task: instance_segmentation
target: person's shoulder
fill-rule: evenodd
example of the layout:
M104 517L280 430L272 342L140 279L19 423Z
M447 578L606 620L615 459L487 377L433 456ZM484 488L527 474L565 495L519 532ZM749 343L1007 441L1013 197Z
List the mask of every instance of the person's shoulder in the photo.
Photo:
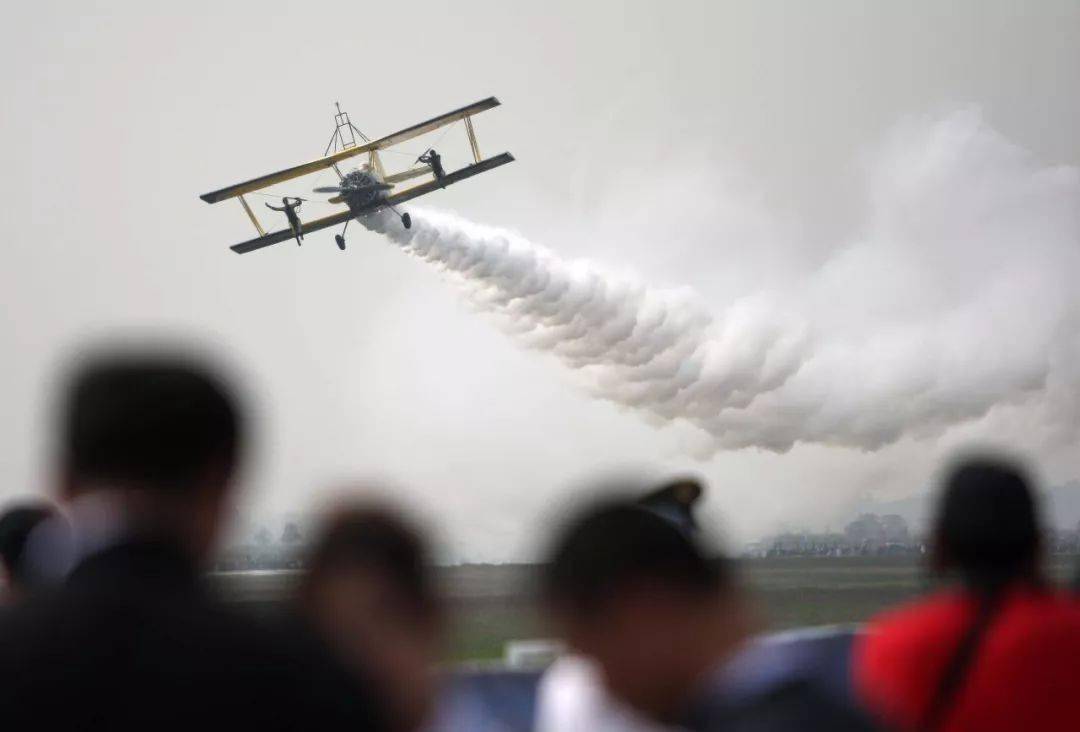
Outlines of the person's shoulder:
M585 657L571 654L562 654L547 667L541 679L541 684L547 686L560 686L567 685L580 686L585 685L589 686L598 685L600 677L595 665Z
M971 599L958 592L943 592L882 613L871 620L859 636L854 647L854 659L857 666L877 660L891 666L906 657L918 658L929 648L939 647L943 641L961 632L974 607Z
M19 640L23 635L23 630L34 616L27 611L25 602L0 605L0 646L5 652L0 655L0 661L10 657L11 650L19 645Z
M189 661L208 671L200 677L226 684L247 698L257 698L274 710L286 727L347 727L376 730L385 728L382 710L370 681L349 667L304 624L288 615L270 618L254 617L235 608L206 600L182 610L174 623L167 622L164 632L194 640L195 650Z
M944 664L956 638L962 633L975 607L972 599L957 591L939 593L883 613L871 620L855 642L852 655L852 678L860 694L888 698L910 696L923 686L926 675Z
M301 712L306 726L338 727L344 725L362 729L379 730L386 728L385 712L373 679L363 669L347 664L314 631L308 624L291 613L253 625L255 634L265 639L267 648L263 651L273 656L266 661L281 671L281 681Z
M86 622L82 606L73 602L60 591L43 591L0 610L0 708L9 709L29 693L48 687L59 688L86 663L85 645L95 638L92 625Z
M1030 612L1037 613L1044 617L1050 617L1065 623L1075 623L1080 622L1080 597L1072 593L1055 588L1041 588L1037 587L1021 590L1017 596L1017 604Z
M877 642L882 638L902 638L904 644L920 637L932 637L951 634L962 626L975 607L973 600L960 591L944 591L881 613L870 620L861 636L860 645Z
M1080 600L1059 590L1034 588L1018 591L1012 599L1007 610L999 621L1002 646L1040 646L1044 652L1056 648L1059 653L1080 651Z
M976 612L979 600L958 589L943 591L881 614L872 620L858 638L853 649L851 668L851 676L857 696L873 708L892 718L916 725L918 712L927 703L935 683Z
M844 732L868 732L876 728L865 715L851 705L841 702L818 688L816 684L806 679L793 679L786 683L775 687L769 693L757 696L729 708L725 714L720 715L700 728L709 731L722 729L726 732L777 732L785 730Z
M537 689L536 729L545 732L567 729L583 729L598 724L606 696L600 675L594 664L584 657L571 654L565 654L556 659L542 674Z
M75 621L79 618L80 605L58 590L42 591L11 605L0 607L0 647L5 651L0 656L11 658L15 653L33 649L49 639L55 640L80 629Z

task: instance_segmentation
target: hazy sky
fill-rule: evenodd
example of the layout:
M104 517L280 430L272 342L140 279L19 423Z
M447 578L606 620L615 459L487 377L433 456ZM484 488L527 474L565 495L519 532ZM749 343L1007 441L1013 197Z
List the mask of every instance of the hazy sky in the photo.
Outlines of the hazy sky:
M190 3L162 10L145 3L34 3L8 8L0 35L2 203L9 234L0 279L4 296L0 498L45 490L47 397L58 367L77 344L113 332L174 332L200 338L229 356L260 401L259 448L248 476L247 505L264 514L305 510L343 481L378 479L440 525L450 555L495 561L529 553L545 518L588 476L611 469L697 471L714 485L708 509L739 540L781 526L837 526L864 491L894 498L921 489L955 445L1002 438L994 420L899 443L877 452L803 445L783 454L742 449L695 461L680 438L578 390L555 360L520 348L467 306L434 270L358 227L350 227L348 251L338 252L329 232L241 258L226 247L252 235L238 204L204 205L199 193L320 155L330 135L334 100L372 138L494 93L505 105L475 119L482 151L514 153L518 162L424 200L478 222L511 228L570 259L584 257L658 286L689 285L718 307L769 272L815 269L858 234L867 212L863 162L901 119L977 106L988 125L1047 165L1080 165L1080 2L968 2L452 3ZM1080 477L1075 447L1018 441L1017 447L1037 460L1046 480L1061 484ZM465 160L458 128L443 143L450 162ZM654 221L687 222L658 237Z

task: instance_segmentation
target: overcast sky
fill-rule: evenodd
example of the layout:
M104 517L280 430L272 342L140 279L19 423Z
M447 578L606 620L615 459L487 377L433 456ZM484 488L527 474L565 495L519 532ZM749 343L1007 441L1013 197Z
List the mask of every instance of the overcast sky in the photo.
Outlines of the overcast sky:
M893 499L923 488L956 445L999 438L989 423L902 442L877 452L800 445L784 455L745 449L695 461L678 437L578 390L555 360L520 348L467 306L436 272L359 227L349 227L349 250L339 253L329 232L241 257L226 247L251 235L251 227L234 201L207 207L197 194L321 155L331 132L334 100L369 137L380 135L492 94L504 105L475 119L483 153L511 151L518 162L424 199L475 221L511 228L570 259L585 257L659 286L689 285L718 307L761 272L818 266L857 232L867 207L860 162L904 118L977 105L988 125L1047 164L1080 165L1080 5L1075 0L911 2L507 3L280 3L261 1L154 7L147 3L25 3L7 9L0 37L2 205L8 233L0 278L3 293L0 498L48 490L46 420L50 385L67 354L90 338L116 332L174 332L200 338L230 358L260 403L259 448L247 477L246 507L259 515L306 510L344 481L381 481L439 525L448 556L487 560L518 558L531 552L546 516L592 474L612 470L698 472L712 482L708 514L738 541L787 526L837 526L866 491ZM1075 448L1018 443L1054 484L1080 478ZM694 223L695 234L658 238L646 223L660 216ZM465 160L460 127L440 142L450 162ZM738 206L713 210L713 192Z

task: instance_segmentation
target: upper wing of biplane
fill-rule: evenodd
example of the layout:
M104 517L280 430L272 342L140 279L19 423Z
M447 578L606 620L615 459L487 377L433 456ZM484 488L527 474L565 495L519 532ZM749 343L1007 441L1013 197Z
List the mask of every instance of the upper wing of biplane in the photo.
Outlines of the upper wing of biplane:
M443 178L422 183L375 202L361 210L345 210L311 221L303 223L303 230L305 234L342 224L354 216L362 215L366 212L403 203L433 191L513 161L513 156L508 153L502 153L449 173ZM236 253L246 253L292 239L294 234L290 227L257 237L230 247Z
M201 195L202 199L208 203L214 203L267 187L271 185L329 168L341 161L360 154L378 150L404 142L442 127L500 105L498 98L490 97L475 103L433 118L378 139L341 150L321 158Z

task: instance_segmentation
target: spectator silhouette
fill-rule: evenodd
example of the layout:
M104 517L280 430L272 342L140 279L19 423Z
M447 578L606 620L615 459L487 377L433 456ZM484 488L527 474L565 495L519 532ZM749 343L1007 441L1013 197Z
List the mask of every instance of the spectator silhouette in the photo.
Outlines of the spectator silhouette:
M6 585L0 598L0 602L10 604L29 595L29 593L43 584L43 579L27 559L27 548L31 534L46 521L57 517L56 511L46 503L36 502L16 505L6 510L0 518L0 568Z
M1074 600L1046 585L1039 570L1042 536L1038 523L1035 497L1022 468L1001 459L977 457L957 464L946 478L933 529L933 568L938 574L955 575L960 585L879 617L856 647L855 674L857 687L865 700L889 722L904 729L951 730L1064 729L1080 718L1080 678L1075 671L1080 652L1080 608Z
M72 571L56 594L40 594L10 610L0 621L0 708L10 729L186 730L229 728L268 730L330 728L362 730L381 729L366 691L314 641L269 630L216 606L201 592L197 570L210 552L232 490L232 477L244 448L244 420L230 391L211 370L182 356L128 351L101 354L80 363L66 391L60 414L59 473L72 524Z
M825 697L808 684L797 681L772 689L765 695L736 701L727 694L725 676L728 662L747 639L750 628L748 614L727 561L708 557L695 539L677 525L646 506L618 499L602 502L579 514L557 538L542 576L543 589L556 624L572 650L595 660L609 693L649 719L697 730L835 730L866 729L866 724L849 710Z
M443 614L431 574L429 549L421 531L393 509L359 503L341 507L329 515L311 550L308 572L299 590L300 613L361 677L370 678L380 688L390 728L398 732L415 732L431 721L439 685L437 665L441 655L443 636Z
M545 671L539 684L535 727L538 732L657 732L666 728L636 713L626 705L612 698L605 688L599 670L590 658L574 653L562 653ZM696 533L699 525L692 509L703 493L703 485L693 478L679 478L667 482L658 488L645 491L636 501L637 505L656 514L690 536Z

